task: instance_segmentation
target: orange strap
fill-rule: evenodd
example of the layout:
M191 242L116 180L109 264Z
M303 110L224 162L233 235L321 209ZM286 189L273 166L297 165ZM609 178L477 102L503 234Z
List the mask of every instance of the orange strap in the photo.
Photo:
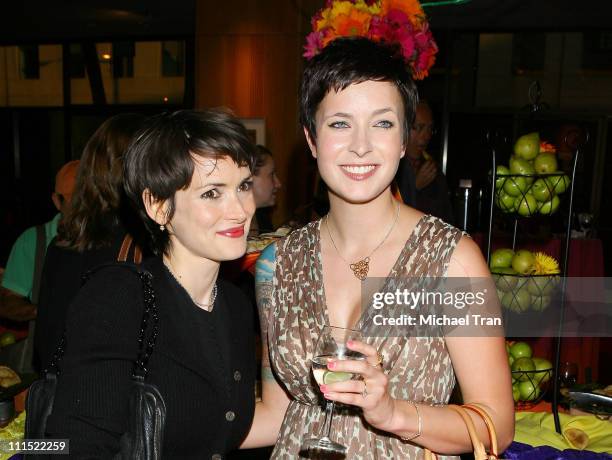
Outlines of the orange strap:
M117 261L122 262L127 262L127 257L133 244L134 248L133 262L136 264L140 264L142 260L142 252L139 246L133 242L133 238L130 234L126 234L124 238L117 257Z
M474 460L492 460L498 458L497 443L497 435L492 420L483 407L475 404L469 404L462 407L454 405L446 406L459 414L463 420L468 431L473 446ZM465 409L472 410L482 417L488 429L491 442L492 450L492 454L487 454L484 444L479 439L474 423ZM434 460L438 457L428 449L425 449L424 456L425 460Z

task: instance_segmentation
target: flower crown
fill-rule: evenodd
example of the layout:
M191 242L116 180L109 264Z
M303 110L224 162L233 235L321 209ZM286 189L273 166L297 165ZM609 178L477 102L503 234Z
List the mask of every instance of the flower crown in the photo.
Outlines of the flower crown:
M320 52L327 44L336 38L346 36L363 36L375 41L400 44L402 55L412 71L413 78L421 80L427 76L429 69L433 66L438 48L431 33L427 19L418 0L327 0L326 5L311 20L313 31L307 36L304 57L310 59Z

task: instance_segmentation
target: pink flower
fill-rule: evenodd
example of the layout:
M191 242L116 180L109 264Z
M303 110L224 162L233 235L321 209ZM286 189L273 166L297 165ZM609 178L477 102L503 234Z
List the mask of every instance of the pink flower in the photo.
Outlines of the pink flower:
M306 44L304 47L305 51L303 55L306 59L311 59L322 50L322 33L318 31L314 31L307 35L306 40Z

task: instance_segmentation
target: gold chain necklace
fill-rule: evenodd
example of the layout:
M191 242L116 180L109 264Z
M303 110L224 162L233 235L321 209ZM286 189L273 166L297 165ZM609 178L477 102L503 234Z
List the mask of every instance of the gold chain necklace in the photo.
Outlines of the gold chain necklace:
M400 203L398 201L395 219L381 242L372 250L368 256L354 263L350 263L342 256L335 243L328 224L329 213L325 217L325 225L333 246L341 259L348 264L350 269L352 270L355 277L362 281L367 277L369 270L369 261L372 254L382 246L390 235L398 220L400 207Z

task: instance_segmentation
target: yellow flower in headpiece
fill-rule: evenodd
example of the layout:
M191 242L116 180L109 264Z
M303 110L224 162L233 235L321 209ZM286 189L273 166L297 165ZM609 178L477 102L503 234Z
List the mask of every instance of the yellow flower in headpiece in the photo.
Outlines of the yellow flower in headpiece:
M349 15L351 11L354 7L353 3L349 1L335 1L331 9L330 15L330 19L333 20L337 17L341 15Z
M361 11L369 13L371 15L376 15L380 13L380 6L379 2L375 3L369 6L368 5L365 1L366 0L357 0L354 5L356 9L360 10Z

